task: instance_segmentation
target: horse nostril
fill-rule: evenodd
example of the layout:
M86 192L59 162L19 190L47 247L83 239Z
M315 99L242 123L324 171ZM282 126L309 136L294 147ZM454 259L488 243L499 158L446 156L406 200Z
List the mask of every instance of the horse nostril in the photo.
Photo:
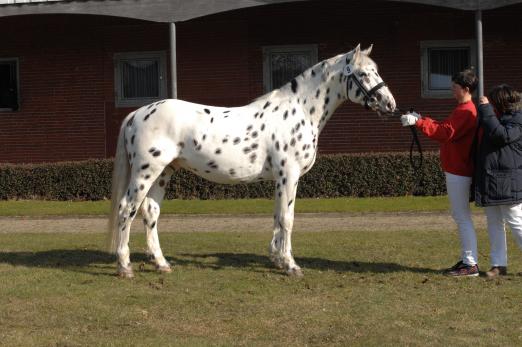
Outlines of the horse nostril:
M387 108L391 110L392 108L392 106L390 102L387 104Z

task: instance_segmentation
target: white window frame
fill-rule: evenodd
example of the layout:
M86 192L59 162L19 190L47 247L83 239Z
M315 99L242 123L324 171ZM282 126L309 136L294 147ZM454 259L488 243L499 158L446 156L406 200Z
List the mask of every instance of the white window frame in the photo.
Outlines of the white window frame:
M272 79L271 63L270 58L271 54L278 52L288 53L295 52L308 51L311 55L311 66L315 65L318 61L318 44L307 44L305 45L289 45L265 46L262 48L263 56L263 88L265 93L272 91L275 87L273 86Z
M4 108L0 107L0 112L15 112L20 110L21 109L21 105L20 100L21 100L20 95L20 73L19 69L20 64L19 63L19 59L15 57L11 57L13 58L0 58L0 62L13 62L13 60L16 64L16 74L17 94L17 103L18 109L17 107L16 111L12 108Z
M421 94L423 98L439 98L443 99L448 98L453 98L453 96L450 88L446 90L435 90L429 89L429 57L428 55L429 49L435 48L439 49L450 48L465 48L469 49L470 55L470 66L476 66L476 60L477 56L476 51L476 45L474 40L434 40L432 41L421 41L420 45L421 51Z
M136 52L114 53L114 65L115 101L116 107L120 108L131 107L139 107L160 100L167 98L167 80L166 57L166 53L162 51L157 51L153 52ZM127 60L136 60L138 59L156 59L159 63L159 96L152 98L148 97L132 98L123 98L121 74L121 62Z

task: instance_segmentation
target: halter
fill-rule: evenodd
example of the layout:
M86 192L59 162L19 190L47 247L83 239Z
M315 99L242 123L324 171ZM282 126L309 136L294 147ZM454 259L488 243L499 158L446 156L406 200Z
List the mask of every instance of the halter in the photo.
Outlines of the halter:
M370 107L368 103L371 99L376 93L379 89L386 86L386 83L383 81L377 84L369 90L367 90L361 81L357 78L355 76L352 65L348 64L345 68L344 73L347 77L346 85L347 95L349 90L349 83L351 79L361 91L365 97L365 106L368 110Z

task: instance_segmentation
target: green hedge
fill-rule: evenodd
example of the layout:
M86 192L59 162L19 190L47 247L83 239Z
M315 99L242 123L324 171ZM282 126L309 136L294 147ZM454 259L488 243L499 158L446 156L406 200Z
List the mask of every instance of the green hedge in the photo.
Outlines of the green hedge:
M346 155L323 155L318 157L312 170L302 177L299 183L298 197L360 197L416 195L441 195L446 193L443 173L440 168L438 154L431 152L424 154L422 170L415 174L410 166L409 153L389 153ZM94 200L109 199L112 167L112 160L89 160L80 162L67 162L48 164L0 165L0 199ZM167 199L218 199L241 198L273 198L274 188L272 182L263 182L251 184L227 185L215 184L204 180L184 170L180 170L173 177L167 189Z

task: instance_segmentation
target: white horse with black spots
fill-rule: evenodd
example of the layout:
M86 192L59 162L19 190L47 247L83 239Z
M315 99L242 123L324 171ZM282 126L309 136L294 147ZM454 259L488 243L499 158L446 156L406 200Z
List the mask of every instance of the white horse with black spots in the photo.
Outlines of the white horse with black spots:
M158 219L165 188L175 169L183 168L213 182L231 184L270 180L275 181L275 206L273 236L269 246L270 257L277 267L284 269L288 275L303 275L293 257L291 243L296 193L299 178L311 169L316 158L318 138L325 125L336 109L346 100L363 105L381 114L391 114L396 108L394 97L379 75L376 64L369 56L372 47L362 51L359 44L353 51L322 61L310 68L282 87L257 99L246 106L229 108L208 106L172 99L164 100L142 107L128 115L123 122L119 134L112 181L112 208L109 228L112 238L111 250L117 253L119 276L133 277L128 243L131 224L140 208L146 230L148 251L160 272L170 272L171 268L161 250L158 237Z

